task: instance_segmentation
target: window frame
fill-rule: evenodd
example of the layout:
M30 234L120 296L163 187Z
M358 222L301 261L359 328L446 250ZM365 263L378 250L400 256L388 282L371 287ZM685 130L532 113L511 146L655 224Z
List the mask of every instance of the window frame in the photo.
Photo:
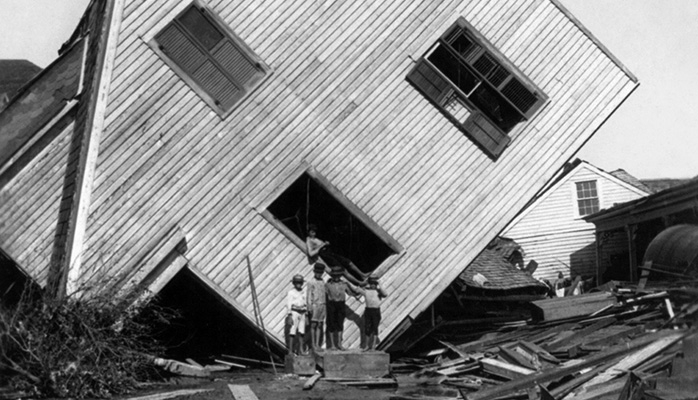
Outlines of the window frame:
M282 186L277 188L268 200L261 210L257 208L258 213L280 232L305 254L306 252L306 246L305 239L298 236L273 214L268 209L271 204L305 173L313 179L350 213L355 217L376 236L385 243L386 246L392 250L394 254L388 257L374 269L373 273L382 275L404 255L405 251L404 247L370 217L350 200L326 178L310 165L291 176Z
M182 80L213 110L223 119L229 115L238 107L273 74L273 69L260 58L232 29L220 16L201 0L192 0L165 23L159 24L157 31L151 33L146 43L176 74ZM177 25L181 31L185 33L190 42L206 55L207 60L215 64L219 71L236 84L240 83L238 79L222 66L212 55L179 20L183 15L189 11L192 7L197 8L206 20L222 33L224 40L230 40L239 51L264 74L251 88L243 84L244 93L230 108L226 109L189 72L185 70L165 52L156 38L172 24Z
M587 179L573 182L572 188L574 196L575 215L580 218L596 213L602 209L602 201L599 182L597 179ZM585 197L583 198L579 197L578 185L586 183L593 183L596 194L596 197ZM583 214L582 213L580 202L586 200L592 200L596 198L598 210Z
M449 119L490 157L496 160L511 141L511 135L536 116L549 101L549 97L467 21L460 16L428 49L417 61L407 76L407 80L428 99ZM470 100L468 96L435 65L428 59L439 46L444 46L456 58L460 65L480 81L474 88L484 84L496 91L523 119L507 132L498 127L482 110ZM507 97L501 89L514 79L524 88L536 97L536 101L526 111L522 110ZM488 53L509 75L496 86L473 65ZM457 35L459 30L478 48L465 55L459 54L448 41L450 37ZM459 119L449 108L455 101L461 104L469 113L465 119ZM433 86L430 90L424 90L425 82ZM434 80L430 82L429 73L431 73Z

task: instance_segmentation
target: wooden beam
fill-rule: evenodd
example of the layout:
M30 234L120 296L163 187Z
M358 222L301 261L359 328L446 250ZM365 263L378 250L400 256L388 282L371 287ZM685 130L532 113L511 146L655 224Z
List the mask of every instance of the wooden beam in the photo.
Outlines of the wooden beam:
M566 367L552 369L533 374L483 390L473 393L469 393L461 391L461 395L468 400L485 400L494 399L508 393L512 393L519 390L523 390L535 384L541 384L555 380L577 372L627 353L660 339L670 336L683 336L684 332L678 333L675 331L658 331L660 332L651 333L627 343L615 346L604 351L598 353L574 365Z

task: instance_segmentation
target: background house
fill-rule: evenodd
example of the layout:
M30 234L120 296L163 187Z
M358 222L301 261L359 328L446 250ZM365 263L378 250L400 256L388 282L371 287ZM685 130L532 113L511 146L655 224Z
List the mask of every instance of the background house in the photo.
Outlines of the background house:
M44 72L46 79L62 65L71 64L79 93L75 100L57 105L51 120L34 128L34 135L20 136L17 129L0 128L12 146L0 163L0 247L36 280L57 293L85 288L117 291L140 285L158 293L171 283L202 288L231 315L260 331L262 325L275 343L281 344L285 316L284 295L294 274L312 275L302 244L308 223L319 224L319 235L354 260L364 273L378 273L391 295L383 304L384 349L449 285L637 87L637 79L556 1L401 1L383 2L227 1L171 0L166 1L94 0L56 63ZM31 95L43 92L37 81L5 111L14 122L33 112L18 105ZM351 299L352 319L345 336L348 346L359 344L357 318L363 305ZM211 308L198 298L187 303L201 312Z
M504 236L512 238L521 245L526 254L526 260L534 260L539 264L533 276L553 282L561 271L567 279L579 275L589 278L596 275L596 238L594 225L584 220L583 217L624 202L642 197L649 193L649 189L624 171L606 172L582 160L576 160L567 167L560 177L528 206L521 214L517 216L503 232ZM608 254L622 253L628 250L625 241L609 241L604 244Z
M640 276L638 266L642 264L650 243L663 232L667 232L664 243L677 245L674 251L677 263L683 262L679 257L684 250L680 246L695 242L695 227L698 223L698 180L693 179L687 182L635 200L619 204L614 207L586 216L585 220L595 225L596 234L601 244L598 252L599 272L605 282L612 279L621 280L635 280ZM622 242L626 250L618 256L607 246L611 242ZM663 268L676 269L682 273L680 265L670 265ZM667 228L677 228L668 233Z

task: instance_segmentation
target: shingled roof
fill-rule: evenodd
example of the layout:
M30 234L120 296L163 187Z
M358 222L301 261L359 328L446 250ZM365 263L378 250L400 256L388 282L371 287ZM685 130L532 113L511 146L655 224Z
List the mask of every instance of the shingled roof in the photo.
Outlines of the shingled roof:
M64 54L38 75L16 95L0 114L0 165L4 165L14 153L61 110L67 102L74 98L78 94L83 51L81 45L76 45L68 52Z
M7 102L14 97L18 90L28 82L41 71L41 68L27 60L6 59L8 60L0 60L0 110L2 110Z
M499 291L521 289L530 290L536 293L543 293L547 291L547 286L530 275L514 266L510 261L512 254L516 251L523 253L521 248L514 240L498 237L488 245L460 275L458 279L467 286L482 289Z

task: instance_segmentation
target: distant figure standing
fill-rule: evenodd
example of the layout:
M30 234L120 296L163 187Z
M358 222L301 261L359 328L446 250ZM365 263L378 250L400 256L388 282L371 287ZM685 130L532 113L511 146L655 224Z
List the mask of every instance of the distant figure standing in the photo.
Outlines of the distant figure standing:
M306 352L303 339L305 332L307 306L306 299L306 293L303 287L304 279L302 275L295 275L292 279L293 288L287 293L287 318L291 324L287 346L290 354L299 354L294 351L297 344L300 354L305 354Z
M554 281L553 286L556 297L564 297L565 295L565 281L564 276L562 272L559 272L558 277L559 278Z
M364 329L366 350L375 350L378 343L378 336L379 326L381 319L380 305L382 300L388 296L387 292L379 286L378 277L372 274L368 278L368 287L361 289L365 298L366 305L363 317L364 323Z
M331 267L338 266L342 267L344 269L349 269L361 279L355 279L350 275L346 278L352 280L354 284L359 284L366 279L366 275L349 259L330 250L329 247L329 241L323 241L317 237L317 226L311 223L308 227L308 235L306 239L306 249L309 261L312 264L316 263L320 257Z
M326 324L329 335L328 350L343 350L342 344L345 313L345 303L347 294L358 297L361 293L357 287L341 279L344 272L341 266L335 266L331 268L330 279L326 284L327 301L326 306L327 316L327 320Z
M321 263L314 264L314 278L307 283L307 294L308 316L310 319L310 328L311 344L313 351L319 350L321 346L321 342L324 332L323 326L326 318L326 293L325 282L323 276L326 266Z

